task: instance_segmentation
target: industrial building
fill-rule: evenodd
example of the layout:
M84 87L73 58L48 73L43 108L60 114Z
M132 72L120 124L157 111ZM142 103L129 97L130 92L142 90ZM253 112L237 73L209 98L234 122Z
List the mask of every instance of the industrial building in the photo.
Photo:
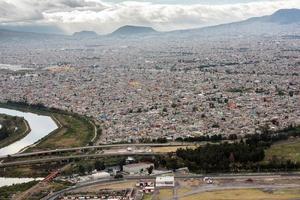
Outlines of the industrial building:
M174 187L175 185L175 183L174 176L159 176L161 177L156 177L156 187Z

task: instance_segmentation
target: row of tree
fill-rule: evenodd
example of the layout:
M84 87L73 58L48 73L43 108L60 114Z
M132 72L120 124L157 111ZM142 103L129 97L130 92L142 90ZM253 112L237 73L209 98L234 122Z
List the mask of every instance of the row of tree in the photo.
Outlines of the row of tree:
M264 132L260 134L249 135L237 142L236 137L232 136L226 139L230 138L236 142L232 143L225 142L218 144L207 144L204 146L199 147L195 149L178 149L175 155L171 154L167 156L158 158L160 164L170 169L176 170L175 169L186 166L191 170L199 173L208 172L253 171L257 172L262 171L288 171L300 169L300 163L294 162L280 158L274 157L269 161L265 162L261 162L265 159L265 150L276 142L285 140L291 137L300 137L300 127L296 127L290 126L283 130L270 133ZM205 136L200 136L197 140L206 141L212 141L212 138ZM221 140L224 138L217 138ZM190 141L190 139L184 141Z
M182 160L185 166L187 166L190 170L195 171L207 172L226 171L230 171L240 166L246 165L250 163L255 163L260 161L264 159L264 150L262 147L254 148L244 142L234 143L231 144L226 142L225 143L213 145L212 144L208 144L203 147L199 147L195 149L177 149L176 156Z

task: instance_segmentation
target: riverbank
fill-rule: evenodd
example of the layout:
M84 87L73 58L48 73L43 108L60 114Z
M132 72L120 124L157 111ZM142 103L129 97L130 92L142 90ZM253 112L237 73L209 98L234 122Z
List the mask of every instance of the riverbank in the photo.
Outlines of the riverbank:
M10 126L14 126L17 127L17 130L13 133L9 135L10 136L0 141L0 148L2 148L11 144L25 137L31 130L31 129L27 121L23 118L12 116L7 115L3 114L0 114L0 122L3 120L7 120L12 121L10 125ZM17 119L19 120L16 120Z
M44 137L57 128L56 124L54 122L50 117L42 115L35 114L33 113L20 111L13 109L1 108L0 106L0 113L12 116L15 116L23 118L28 122L28 126L29 126L31 130L30 131L27 135L19 140L4 147L0 149L0 156L4 156L17 153L28 146L29 146L35 143L39 140Z
M27 148L22 150L23 151L28 152L61 148L72 147L85 146L93 143L97 137L97 128L93 122L90 118L65 111L34 105L24 105L16 103L0 103L0 107L17 110L25 112L29 112L34 113L39 115L43 115L51 117L56 124L58 128L50 133L46 136L42 138L34 144Z
M97 140L99 130L97 125L93 123L93 121L87 117L78 115L76 114L54 109L42 108L38 108L33 106L15 105L0 103L0 107L4 107L8 109L12 109L23 112L27 112L45 116L50 117L55 123L58 128L48 134L37 141L33 144L22 149L21 151L29 152L45 150L50 150L62 148L77 147L82 146L86 146L90 144ZM0 176L7 177L43 177L49 174L52 170L61 166L56 164L52 165L48 163L44 165L34 166L27 165L15 167L0 168Z

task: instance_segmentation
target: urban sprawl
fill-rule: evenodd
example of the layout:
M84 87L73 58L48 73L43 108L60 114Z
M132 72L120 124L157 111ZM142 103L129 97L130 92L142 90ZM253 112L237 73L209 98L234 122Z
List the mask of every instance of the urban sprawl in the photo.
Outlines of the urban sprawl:
M292 125L300 125L300 67L300 39L278 36L257 37L253 36L241 37L236 36L230 39L198 38L184 39L160 38L152 37L141 39L107 39L37 41L31 43L5 42L1 45L0 68L0 101L4 102L8 101L25 102L32 104L42 103L46 106L74 112L92 117L102 123L103 133L98 143L109 143L129 141L139 141L143 139L154 139L164 137L170 140L179 138L221 134L226 136L235 134L239 137L260 132L265 129L277 131Z

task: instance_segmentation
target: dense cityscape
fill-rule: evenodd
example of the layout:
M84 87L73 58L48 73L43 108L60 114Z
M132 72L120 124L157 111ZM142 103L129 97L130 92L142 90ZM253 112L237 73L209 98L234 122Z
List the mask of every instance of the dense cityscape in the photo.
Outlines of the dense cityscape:
M41 45L36 45L31 51L21 51L22 46L5 46L6 50L1 54L1 62L37 69L19 72L1 70L1 101L25 101L31 104L43 103L47 106L66 110L93 117L103 123L104 134L99 142L104 143L118 142L131 140L138 141L143 138L149 138L166 137L172 139L180 137L220 134L236 134L242 137L247 134L259 133L266 126L272 130L278 130L293 125L299 124L300 107L299 96L299 40L282 37L244 37L236 39L224 40L208 39L210 40L174 41L163 42L158 37L140 41L131 40L127 41L119 40L115 41L113 45L108 45L106 41L93 39L87 43L67 43L64 49L52 47L46 48ZM15 53L11 53L15 49L21 49ZM51 63L46 62L51 59Z

